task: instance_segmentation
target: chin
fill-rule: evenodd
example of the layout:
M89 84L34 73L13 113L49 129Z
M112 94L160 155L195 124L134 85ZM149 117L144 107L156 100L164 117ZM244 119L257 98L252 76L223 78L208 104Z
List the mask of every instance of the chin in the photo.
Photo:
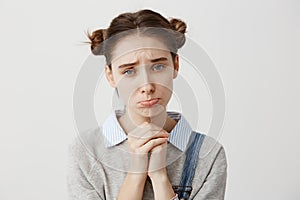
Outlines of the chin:
M141 116L146 117L154 117L159 115L163 112L165 112L165 107L164 107L161 105L156 105L154 106L149 108L145 107L138 108L138 112Z

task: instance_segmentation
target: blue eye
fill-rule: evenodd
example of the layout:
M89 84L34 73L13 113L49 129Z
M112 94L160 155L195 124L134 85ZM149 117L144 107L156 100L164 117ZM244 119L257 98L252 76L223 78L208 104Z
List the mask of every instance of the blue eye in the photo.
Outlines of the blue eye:
M166 65L160 64L156 64L152 67L157 71L161 70L166 67L164 66Z
M133 69L130 69L126 70L122 73L128 75L132 75L134 71ZM127 73L128 72L130 73Z

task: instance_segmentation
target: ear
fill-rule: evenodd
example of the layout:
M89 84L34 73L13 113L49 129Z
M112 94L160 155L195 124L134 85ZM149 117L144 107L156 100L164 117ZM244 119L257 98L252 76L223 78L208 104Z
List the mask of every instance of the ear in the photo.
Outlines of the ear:
M106 77L108 81L113 88L116 88L116 84L113 77L112 71L107 64L105 67L105 71Z
M173 79L175 79L177 77L179 68L179 57L177 53L174 59L174 68Z

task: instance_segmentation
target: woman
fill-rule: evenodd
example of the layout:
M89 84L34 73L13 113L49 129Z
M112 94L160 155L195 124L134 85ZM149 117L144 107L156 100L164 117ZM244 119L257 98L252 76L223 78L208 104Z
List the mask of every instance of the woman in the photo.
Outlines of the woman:
M179 59L176 51L184 45L185 39L186 24L177 18L168 20L156 12L149 10L141 10L134 13L124 13L113 19L108 29L102 29L95 31L89 36L92 52L96 55L104 55L107 63L105 67L106 77L112 87L116 89L119 97L124 103L125 107L123 110L114 110L101 127L90 129L77 138L70 147L70 168L68 176L68 186L70 199L119 199L123 200L148 199L168 200L173 199L224 199L227 171L227 164L224 149L219 143L209 136L194 132L182 113L166 111L166 107L172 95L173 89L173 80L177 76L179 68Z

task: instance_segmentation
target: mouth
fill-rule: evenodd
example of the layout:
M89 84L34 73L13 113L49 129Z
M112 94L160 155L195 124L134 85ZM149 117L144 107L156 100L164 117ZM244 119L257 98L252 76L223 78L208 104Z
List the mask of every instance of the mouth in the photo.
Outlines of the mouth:
M159 99L160 98L153 98L153 99L142 101L139 102L139 104L143 107L151 107L156 104L158 103Z

